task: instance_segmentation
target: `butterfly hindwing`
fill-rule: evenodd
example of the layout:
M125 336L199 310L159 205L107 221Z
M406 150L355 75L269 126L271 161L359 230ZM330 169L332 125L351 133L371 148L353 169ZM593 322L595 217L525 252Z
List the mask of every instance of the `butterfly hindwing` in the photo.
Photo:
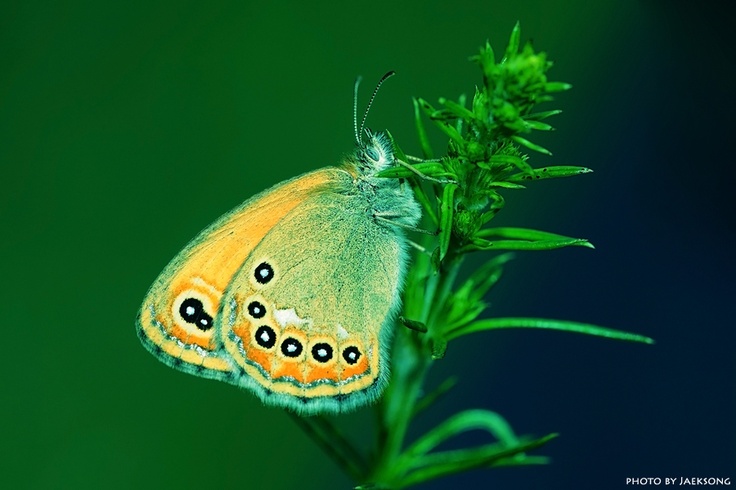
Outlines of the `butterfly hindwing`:
M279 222L250 253L225 292L217 328L229 357L247 374L241 380L267 403L287 407L302 413L340 412L371 401L381 392L387 373L386 351L389 343L393 314L399 305L398 292L405 262L404 240L392 230L376 223L364 195L349 191L354 187L353 176L341 170L326 191L313 194Z
M228 285L252 250L282 217L298 206L332 179L332 170L322 169L285 182L255 196L223 216L199 234L169 263L148 291L138 316L137 326L138 334L144 346L167 365L191 374L237 383L240 371L220 345L214 328L222 296Z

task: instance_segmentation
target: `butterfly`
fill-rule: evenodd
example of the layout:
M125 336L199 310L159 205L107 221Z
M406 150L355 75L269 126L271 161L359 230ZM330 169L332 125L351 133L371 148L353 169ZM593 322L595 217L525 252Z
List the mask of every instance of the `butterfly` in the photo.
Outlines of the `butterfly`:
M393 146L386 134L364 130L365 115L359 131L354 117L357 149L337 167L327 167L287 180L245 201L202 231L168 264L147 292L137 318L137 333L144 347L165 364L187 373L231 383L254 392L265 404L286 408L303 415L347 412L378 399L388 379L388 354L409 254L405 229L415 228L422 213L409 185L397 179L375 177L378 172L396 164ZM374 95L391 71L379 82Z

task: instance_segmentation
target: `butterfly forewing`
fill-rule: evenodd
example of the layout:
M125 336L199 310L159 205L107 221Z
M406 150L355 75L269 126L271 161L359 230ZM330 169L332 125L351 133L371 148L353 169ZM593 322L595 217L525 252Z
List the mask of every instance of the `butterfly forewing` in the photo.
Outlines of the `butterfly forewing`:
M139 336L145 347L166 364L183 371L201 376L237 383L238 370L220 344L214 328L223 293L235 274L251 251L281 218L330 181L330 172L321 170L290 180L253 197L223 216L193 239L167 266L150 288L139 313L137 325Z

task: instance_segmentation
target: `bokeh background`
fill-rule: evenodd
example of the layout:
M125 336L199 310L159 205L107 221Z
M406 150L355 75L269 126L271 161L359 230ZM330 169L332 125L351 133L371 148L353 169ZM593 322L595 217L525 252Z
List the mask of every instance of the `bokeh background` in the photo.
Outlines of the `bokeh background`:
M573 179L541 182L522 192L507 192L508 206L497 223L543 229L591 239L598 248L519 254L491 298L493 315L545 316L590 322L653 336L658 344L646 346L553 332L506 331L457 340L432 373L434 383L453 373L461 379L452 395L418 421L417 430L431 426L457 410L479 406L502 413L522 435L559 432L562 436L537 452L552 457L550 466L477 471L428 485L424 488L621 489L627 477L736 477L734 326L736 314L733 117L734 47L728 2L606 1L441 1L110 2L4 1L0 23L0 245L2 323L7 330L1 357L3 398L0 404L0 478L5 488L349 488L350 482L280 410L263 407L253 396L230 386L177 373L158 362L140 346L133 329L136 312L149 285L171 257L206 224L252 194L291 176L336 162L352 148L352 81L364 74L363 105L375 80L392 68L400 74L385 85L370 115L369 127L390 129L407 152L419 153L412 124L411 96L435 100L472 92L480 73L467 59L487 38L500 53L516 20L521 21L523 36L557 63L549 75L576 87L558 97L557 132L535 139L555 152L553 157L532 155L532 165L589 165L596 173ZM340 423L369 442L370 411L340 418Z

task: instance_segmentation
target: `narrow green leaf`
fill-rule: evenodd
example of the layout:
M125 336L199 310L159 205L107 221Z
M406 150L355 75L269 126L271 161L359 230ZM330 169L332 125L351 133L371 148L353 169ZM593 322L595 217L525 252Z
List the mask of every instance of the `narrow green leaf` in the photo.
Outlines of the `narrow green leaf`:
M441 267L440 251L440 247L436 247L433 251L430 262L432 266L432 270L436 275L439 271Z
M492 187L498 187L512 189L524 189L527 187L523 185L510 182L495 181L488 184Z
M567 177L584 174L591 173L594 171L586 167L572 166L551 166L549 167L544 167L533 170L535 175L531 176L527 173L517 173L512 175L507 178L508 181L515 182L526 180L541 180L546 179Z
M563 82L547 82L544 86L546 92L549 93L560 92L568 90L572 88L571 84Z
M489 445L473 448L429 454L418 458L416 462L418 468L410 473L399 482L401 487L416 485L423 482L478 468L500 466L514 466L522 464L533 464L546 463L546 458L534 457L527 457L523 452L532 450L545 444L559 435L550 434L541 438L506 448L501 448L496 445Z
M483 298L491 288L495 286L501 278L505 264L514 258L516 254L510 253L505 253L497 256L487 262L471 274L462 287L468 289L470 293L468 297L472 300L479 300Z
M456 122L456 130L462 135L464 130L464 125L468 122L472 120L467 118L459 117ZM466 98L466 94L461 94L458 98L458 105L465 110ZM477 115L472 112L468 111L474 119L477 119Z
M473 112L478 120L485 121L488 119L490 110L488 100L486 93L476 86L475 93L471 104Z
M550 329L603 337L620 340L653 344L654 340L648 337L628 332L598 326L590 324L570 321L546 319L540 318L507 317L481 320L466 326L447 332L447 339L449 340L472 333L483 331L510 328L527 328Z
M518 51L520 43L520 22L517 22L512 30L508 44L503 58L501 63L505 63L515 55Z
M527 129L531 130L550 131L555 130L551 125L539 121L531 120L524 120L524 124Z
M479 50L479 54L470 56L469 60L476 63L480 65L485 73L495 64L495 58L493 50L489 42L487 40L484 47L483 45Z
M444 329L455 328L472 322L486 310L487 304L479 300L475 300L459 301L457 297L447 302L450 303L450 310L442 325L444 333ZM460 302L463 305L455 308L452 307Z
M523 117L527 120L535 120L539 121L555 115L557 115L563 112L562 110L550 110L548 111L543 111L529 114Z
M431 356L433 360L438 360L443 359L446 352L448 343L447 340L441 337L440 338L434 337L436 338L431 339Z
M454 209L454 194L458 187L457 184L451 183L444 186L441 203L440 224L440 233L439 237L440 251L440 261L444 259L448 251L451 237Z
M533 143L528 140L517 135L513 135L509 138L517 143L530 149L550 156L553 154L550 151L543 147L539 145Z
M429 102L428 102L424 99L420 98L415 99L418 105L425 114L429 115L437 111L436 110Z
M445 177L452 178L454 175L446 170L444 166L441 162L421 162L414 164L409 164L416 170L422 174L432 177ZM401 166L394 166L385 169L376 174L376 177L385 178L402 178L417 177L416 173L405 167ZM408 159L401 159L405 162Z
M451 100L443 98L439 99L440 104L443 104L452 114L461 119L471 120L475 120L475 114L462 105L459 104Z
M456 128L442 120L438 120L435 116L433 119L438 128L447 136L461 146L464 144L464 140L461 135Z
M488 250L527 250L531 251L538 250L551 250L571 246L581 246L589 248L594 248L591 243L584 239L550 240L531 241L519 240L501 240L491 241L480 239L474 239L471 243L461 248L461 252Z
M511 427L505 419L498 414L487 410L475 409L470 409L455 414L420 437L404 451L402 458L413 458L427 453L447 440L469 430L483 430L487 432L503 444L510 446L517 444L518 440Z
M409 161L406 155L396 141L392 134L389 130L385 130L385 132L388 137L390 141L394 151L394 155L396 159L404 161Z
M455 297L473 301L482 299L489 290L497 283L501 276L503 270L503 266L514 257L514 253L504 253L489 260L471 274L455 292Z
M534 170L526 161L526 160L518 156L510 155L494 155L490 157L489 162L478 162L477 164L479 167L491 170L500 166L509 165L514 165L530 177L534 175Z
M580 238L570 237L545 231L516 227L492 227L481 229L475 236L485 238L492 237L498 237L510 239L533 241L565 240L570 241L588 241Z
M430 144L422 118L420 107L420 101L416 98L412 99L414 110L415 125L423 155L425 159L432 159L434 154Z

